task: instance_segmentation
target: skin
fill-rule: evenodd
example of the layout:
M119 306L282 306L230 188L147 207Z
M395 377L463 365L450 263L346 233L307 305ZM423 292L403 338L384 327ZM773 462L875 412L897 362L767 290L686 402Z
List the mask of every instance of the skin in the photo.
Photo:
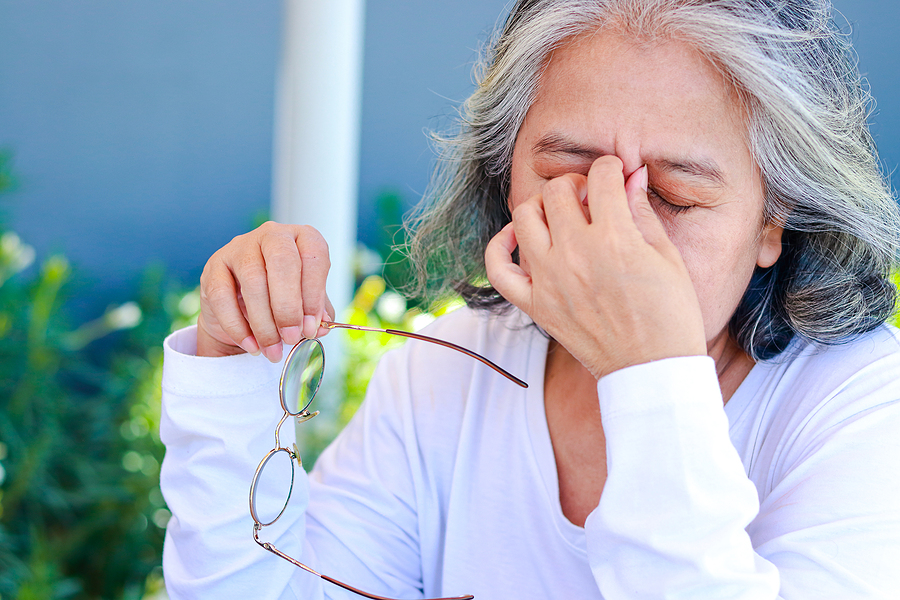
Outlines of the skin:
M327 244L319 232L310 226L286 225L269 222L249 233L235 238L211 257L202 271L200 290L201 310L198 320L198 356L218 357L247 352L264 355L272 362L281 361L283 344L296 344L301 338L325 335L327 330L318 326L324 318L331 319L335 313L324 290L330 263Z
M727 327L756 266L771 267L780 255L782 228L764 222L762 180L747 145L744 118L739 102L714 67L686 45L675 42L636 42L612 30L573 41L553 54L515 144L509 201L513 220L489 245L486 255L489 279L496 288L552 335L545 382L545 406L558 469L562 512L579 526L598 503L606 475L605 441L596 393L596 379L621 368L671 357L707 354L714 358L726 402L754 364L729 336ZM517 245L522 259L519 267L509 255Z
M598 503L606 476L605 442L595 380L618 369L671 357L707 354L714 358L726 402L752 367L752 361L727 334L727 324L747 286L755 266L770 267L780 255L782 228L764 221L762 181L747 146L745 120L739 102L714 67L687 46L673 41L638 43L612 30L575 40L552 54L535 100L518 135L513 156L509 202L513 221L491 241L484 257L493 286L552 335L544 385L548 425L556 459L563 514L579 526ZM319 323L334 314L324 291L329 262L326 242L313 228L269 223L232 241L209 259L201 279L201 312L198 322L198 355L222 356L246 351L265 354L272 362L281 359L281 344L325 334ZM511 253L518 247L522 265L513 263Z

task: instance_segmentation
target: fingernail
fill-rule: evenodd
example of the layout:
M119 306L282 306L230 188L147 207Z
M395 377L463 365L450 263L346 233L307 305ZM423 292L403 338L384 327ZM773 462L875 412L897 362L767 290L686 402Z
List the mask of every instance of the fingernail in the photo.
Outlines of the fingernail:
M312 338L316 337L318 330L319 323L316 317L310 315L306 315L303 319L303 335L308 338Z
M254 356L258 356L260 353L260 349L254 337L252 336L248 336L238 345L247 352Z
M283 345L280 343L276 343L263 349L263 353L270 362L275 363L279 362L281 359L283 351Z
M302 336L301 330L299 326L291 326L280 329L282 339L286 344L293 345L297 344L301 340Z
M644 192L648 192L649 182L649 178L648 169L645 164L640 170L639 176L639 183L641 188Z

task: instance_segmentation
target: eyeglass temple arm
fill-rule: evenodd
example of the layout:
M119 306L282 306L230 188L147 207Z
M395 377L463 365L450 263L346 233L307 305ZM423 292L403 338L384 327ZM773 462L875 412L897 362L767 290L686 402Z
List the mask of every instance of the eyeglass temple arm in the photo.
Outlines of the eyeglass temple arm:
M330 329L339 328L370 332L385 333L415 339L432 343L458 351L479 361L494 370L522 388L528 388L528 384L505 370L488 359L474 352L456 344L435 338L415 333L392 329L382 329L364 326L346 324L328 321L322 321L320 326Z
M253 533L254 539L258 545L284 559L298 567L331 583L351 592L373 600L395 600L390 598L368 593L353 587L338 580L322 574L275 548L271 543L259 541L258 533L262 526L255 524ZM431 600L474 600L474 595L466 595L457 597L430 599Z

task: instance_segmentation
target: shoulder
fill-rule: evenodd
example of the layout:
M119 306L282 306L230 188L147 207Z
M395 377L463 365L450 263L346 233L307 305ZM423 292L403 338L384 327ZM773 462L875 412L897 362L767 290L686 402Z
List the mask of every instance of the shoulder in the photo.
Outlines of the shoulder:
M768 382L773 392L777 391L817 402L830 401L833 409L842 403L836 401L845 397L859 410L868 405L900 399L900 332L892 326L884 325L864 335L856 336L842 344L827 346L804 343L796 343L781 356L760 365L769 373Z
M873 453L893 439L900 424L900 336L894 327L884 326L839 345L830 346L796 343L782 356L759 364L746 382L753 387L742 397L743 407L726 407L732 421L732 438L752 470L762 468L767 471L763 488L769 488L782 476L801 462L820 452L845 454L848 447L870 448Z
M509 411L521 410L523 404L513 400L524 397L525 391L473 358L445 347L415 339L408 339L402 346L389 351L383 356L370 381L365 399L339 440L366 439L379 440L378 448L401 447L414 477L423 478L426 471L440 481L451 475L459 449L473 439L472 427L479 431L503 424ZM456 344L481 355L527 381L535 369L528 369L538 362L530 359L540 353L541 333L520 314L495 315L481 311L461 308L437 319L417 333Z

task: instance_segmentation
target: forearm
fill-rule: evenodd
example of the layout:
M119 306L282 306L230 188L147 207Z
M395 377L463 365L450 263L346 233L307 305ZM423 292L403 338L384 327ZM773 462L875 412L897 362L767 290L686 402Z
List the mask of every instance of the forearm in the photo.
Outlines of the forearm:
M715 598L771 600L779 595L779 575L775 567L756 554L745 528L758 513L758 498L729 439L728 430L712 359L693 357L663 361L622 370L600 380L598 389L607 443L608 476L600 503L586 523L591 565L603 595L609 600L672 597L709 600Z
M161 473L161 487L173 516L167 528L164 563L167 586L172 598L198 598L295 597L287 588L297 569L260 548L252 539L253 524L248 509L248 487L259 460L274 446L274 428L282 412L276 396L279 366L248 355L211 359L189 356L191 330L184 330L167 343L160 433L167 450ZM295 469L295 482L289 509L277 524L263 532L271 542L292 545L296 552L302 550L304 523L303 516L308 497L308 483L302 469ZM282 427L282 445L290 446L294 437L293 426Z

